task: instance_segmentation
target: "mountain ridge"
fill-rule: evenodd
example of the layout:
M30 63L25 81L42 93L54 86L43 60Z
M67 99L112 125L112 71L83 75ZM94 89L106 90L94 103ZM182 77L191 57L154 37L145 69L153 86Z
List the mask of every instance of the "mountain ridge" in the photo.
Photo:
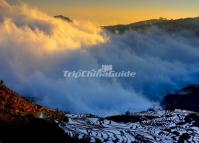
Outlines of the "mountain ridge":
M177 32L180 30L197 30L198 33L199 27L199 17L194 17L196 18L189 18L171 19L162 18L158 19L154 19L137 22L128 24L121 24L109 26L103 26L103 28L113 33L119 33L121 34L127 32L125 31L133 30L137 31L138 30L144 30L153 27L157 27L163 30L171 32Z
M120 24L104 26L101 26L101 28L115 34L122 34L128 31L134 30L137 31L141 31L141 32L153 27L156 27L167 32L172 32L191 31L195 33L195 35L199 36L199 17L195 17L189 18L188 16L188 18L170 19L165 18L153 19L145 20L131 23L127 24ZM53 17L63 20L70 23L74 22L68 17L62 15L58 15Z

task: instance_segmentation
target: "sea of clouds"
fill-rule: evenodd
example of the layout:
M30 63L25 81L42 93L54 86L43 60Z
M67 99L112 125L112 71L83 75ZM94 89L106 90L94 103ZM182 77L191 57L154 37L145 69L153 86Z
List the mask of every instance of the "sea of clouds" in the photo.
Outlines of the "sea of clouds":
M128 111L142 111L154 106L159 106L160 102L166 94L190 84L199 83L199 42L198 38L189 33L187 38L186 34L171 34L154 27L142 32L130 31L121 35L110 33L88 22L79 22L75 20L73 23L67 22L60 19L56 19L44 13L39 10L22 3L11 4L4 0L0 0L0 79L3 79L9 86L17 91L24 96L35 97L40 104L74 113L89 113L101 115L119 114ZM99 69L102 65L113 65L114 70L130 70L137 73L135 78L86 78L72 79L63 77L63 70L86 70Z

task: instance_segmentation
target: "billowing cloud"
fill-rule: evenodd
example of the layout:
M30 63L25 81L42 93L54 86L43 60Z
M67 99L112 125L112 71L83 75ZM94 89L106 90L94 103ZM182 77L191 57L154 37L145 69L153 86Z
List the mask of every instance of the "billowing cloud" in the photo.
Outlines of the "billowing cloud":
M103 115L112 114L118 114L127 111L141 111L158 104L166 93L180 88L186 85L199 82L199 43L197 37L180 34L171 34L160 30L156 28L152 28L143 32L130 31L122 35L116 35L107 33L90 23L80 23L77 21L70 23L51 17L38 10L23 4L18 4L12 5L3 0L0 0L0 79L4 80L13 88L25 96L35 96L41 104L67 111L78 113L90 113ZM88 70L100 68L102 64L111 64L115 70L129 70L137 72L136 78L106 79L100 78L72 79L63 77L63 70Z
M20 4L11 5L4 0L0 0L0 15L1 29L0 34L1 44L5 45L11 42L16 46L21 47L21 50L28 50L32 53L42 55L42 54L60 52L64 52L71 49L76 49L82 47L83 45L86 46L94 45L98 43L102 43L105 42L105 38L102 34L100 28L97 27L89 23L79 23L75 21L74 23L68 23L62 20L58 20L43 13L36 9L31 8L24 4ZM35 44L30 45L34 42Z

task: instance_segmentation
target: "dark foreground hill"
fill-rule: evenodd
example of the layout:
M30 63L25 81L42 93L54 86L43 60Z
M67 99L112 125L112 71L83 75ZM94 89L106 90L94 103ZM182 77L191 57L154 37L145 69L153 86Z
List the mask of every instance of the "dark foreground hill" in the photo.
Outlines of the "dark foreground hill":
M180 109L189 110L199 112L199 85L191 85L184 88L183 89L172 94L169 94L163 99L162 104L165 108L169 110Z

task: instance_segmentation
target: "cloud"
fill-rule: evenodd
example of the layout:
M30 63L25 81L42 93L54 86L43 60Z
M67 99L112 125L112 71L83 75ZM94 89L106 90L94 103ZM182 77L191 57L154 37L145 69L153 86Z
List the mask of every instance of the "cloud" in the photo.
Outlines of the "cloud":
M12 5L3 0L0 0L0 79L5 80L7 84L20 93L26 96L32 96L37 98L39 103L52 107L75 113L91 113L100 115L115 114L123 113L127 111L143 111L159 103L165 94L189 84L195 83L199 83L199 43L196 37L192 37L180 34L171 34L156 28L152 28L143 32L130 31L122 35L117 35L106 32L90 23L83 23L76 21L73 23L68 23L58 19L51 17L36 9L30 7L24 4L16 4ZM105 79L101 78L97 79L64 79L63 74L63 70L83 70L96 69L100 68L102 64L109 64L113 65L114 70L129 70L137 72L135 79Z
M105 36L102 35L100 28L97 27L89 23L77 23L79 22L70 23L64 22L66 21L56 19L45 14L36 9L34 9L24 4L19 4L11 5L4 0L0 0L0 7L1 37L1 44L5 45L11 42L16 46L23 48L30 46L24 50L28 49L31 53L40 55L58 52L65 52L68 50L77 49L83 46L81 45L87 46L96 45L94 44L106 42ZM34 42L35 44L30 45ZM7 40L9 37L9 41ZM23 47L20 45L24 45Z

